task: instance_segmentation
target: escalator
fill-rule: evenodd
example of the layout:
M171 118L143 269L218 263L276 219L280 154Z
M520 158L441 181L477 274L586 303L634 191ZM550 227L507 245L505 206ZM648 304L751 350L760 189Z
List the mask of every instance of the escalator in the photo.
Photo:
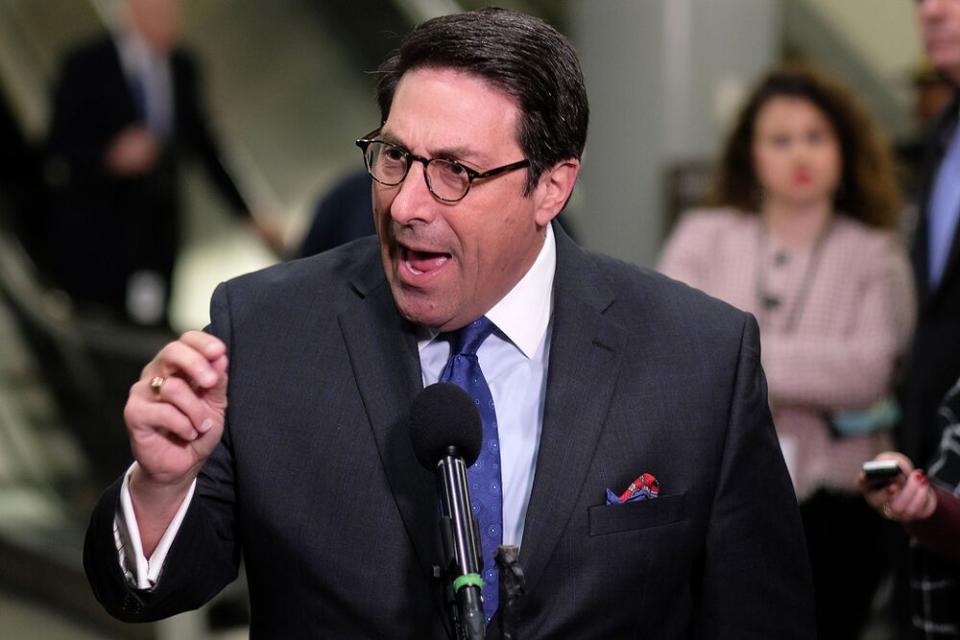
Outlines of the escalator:
M111 638L208 638L212 622L224 630L244 618L245 589L235 589L201 614L154 625L123 625L108 618L91 596L80 566L83 534L91 505L104 485L130 462L121 414L127 391L143 365L170 336L156 331L116 325L101 317L80 313L39 271L25 224L43 224L42 196L15 198L17 178L0 191L0 609L6 593L40 606ZM184 4L185 42L204 63L208 108L217 127L228 165L252 209L286 224L293 240L318 194L361 160L352 140L377 123L372 69L385 50L373 48L385 32L402 33L410 28L406 14L389 2L320 2L305 0L279 0L269 3L228 3L200 0ZM18 127L26 158L42 145L50 117L49 98L63 51L80 41L103 32L114 3L103 0L5 0L0 5L0 96ZM227 214L204 181L189 172L184 183L189 222L176 280L181 285L174 301L174 324L181 328L204 326L209 295L217 282L276 260ZM35 203L34 211L24 214L22 203ZM0 614L0 636L9 632Z

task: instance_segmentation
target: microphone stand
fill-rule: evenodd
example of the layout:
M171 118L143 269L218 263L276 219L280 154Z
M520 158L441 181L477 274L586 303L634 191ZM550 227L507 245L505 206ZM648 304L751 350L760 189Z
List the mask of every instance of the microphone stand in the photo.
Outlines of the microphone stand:
M485 636L485 620L482 605L482 557L480 550L478 525L471 512L465 464L462 458L453 450L443 457L438 465L438 477L443 495L441 517L441 536L443 540L445 571L454 597L450 599L450 613L457 640L483 640ZM458 491L457 487L462 487L463 491Z
M495 558L499 572L499 611L501 636L502 640L520 640L518 631L520 619L519 613L521 600L525 593L525 580L523 572L518 560L519 556L519 546L513 545L500 545L496 553Z

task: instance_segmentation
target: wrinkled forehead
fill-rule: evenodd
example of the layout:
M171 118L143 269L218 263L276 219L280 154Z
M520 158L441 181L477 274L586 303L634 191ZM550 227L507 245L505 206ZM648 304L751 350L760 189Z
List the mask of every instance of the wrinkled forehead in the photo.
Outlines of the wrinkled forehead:
M382 130L383 136L390 141L412 144L411 136L417 138L416 142L438 150L471 149L475 153L482 153L482 149L517 145L517 133L519 109L516 99L480 75L455 68L431 66L418 68L405 72L396 86L390 112Z

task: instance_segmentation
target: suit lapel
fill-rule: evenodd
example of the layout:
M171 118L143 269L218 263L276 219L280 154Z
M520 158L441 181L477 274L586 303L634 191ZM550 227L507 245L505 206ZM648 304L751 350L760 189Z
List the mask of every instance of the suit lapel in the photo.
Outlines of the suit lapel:
M554 287L554 306L547 390L540 443L532 492L526 515L520 561L525 571L528 588L532 589L541 575L572 513L599 440L618 375L624 338L620 327L604 317L603 313L614 300L614 295L606 285L591 257L583 252L555 226L557 233L557 269Z
M140 120L141 116L134 91L124 69L116 43L111 39L105 39L102 44L102 54L107 63L102 66L103 87L110 89L107 96L103 99L108 101L111 113L115 114L117 120L125 125Z
M943 291L952 291L953 289L949 286L951 281L960 276L960 223L955 231L951 246L941 279L932 297L937 298L939 293Z
M436 502L428 498L436 492L434 476L419 465L414 456L409 436L406 418L412 400L422 388L421 374L414 327L400 316L395 307L378 256L368 260L352 283L358 296L354 304L338 317L364 407L375 437L379 455L398 508L422 569L426 574L438 559L434 557L437 549Z

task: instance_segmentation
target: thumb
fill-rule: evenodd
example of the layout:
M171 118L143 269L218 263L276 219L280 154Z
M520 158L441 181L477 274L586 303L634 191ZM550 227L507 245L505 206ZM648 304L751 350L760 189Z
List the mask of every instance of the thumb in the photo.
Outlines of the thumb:
M228 376L227 371L228 367L227 356L223 354L210 363L217 375L217 379L213 386L205 389L202 393L202 397L208 408L207 415L198 427L200 436L190 444L201 461L209 457L220 440L223 434L227 401Z
M217 379L213 386L206 388L203 393L203 397L208 406L219 414L220 419L222 422L222 417L227 405L228 371L228 360L226 354L222 354L210 363L217 375Z

